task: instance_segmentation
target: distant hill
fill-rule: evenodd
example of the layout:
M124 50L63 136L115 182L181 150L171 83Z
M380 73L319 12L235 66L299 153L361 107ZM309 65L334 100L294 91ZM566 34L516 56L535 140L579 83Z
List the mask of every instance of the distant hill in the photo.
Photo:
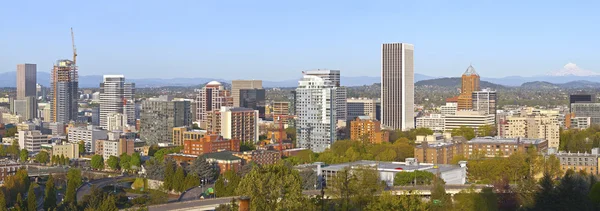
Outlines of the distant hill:
M441 87L456 88L460 87L461 83L461 78L456 77L453 77L449 78L441 78L425 80L416 82L414 86L434 86ZM483 88L488 88L496 90L506 88L505 86L485 81L480 81L480 87Z
M533 82L529 82L523 83L520 87L520 88L535 89L553 89L560 88L560 86L549 82L541 81L535 81Z
M545 81L540 81L526 82L518 86L505 86L498 84L485 81L482 80L480 83L480 88L490 88L496 90L508 88L536 89L600 89L600 83L596 82L592 82L583 80L573 81L565 83L553 83ZM461 78L440 78L434 79L420 81L415 83L415 86L432 86L454 88L460 87L461 83Z

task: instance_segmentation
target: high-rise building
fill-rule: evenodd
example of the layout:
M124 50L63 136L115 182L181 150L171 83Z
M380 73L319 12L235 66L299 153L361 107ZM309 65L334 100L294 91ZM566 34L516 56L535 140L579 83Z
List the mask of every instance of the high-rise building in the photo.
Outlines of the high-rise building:
M36 77L37 72L36 68L36 64L17 64L17 97L14 101L14 113L20 115L25 119L30 120L37 118L37 112L36 81Z
M224 137L222 138L239 140L245 142L255 143L259 141L259 129L258 124L259 116L258 111L249 108L235 107L221 107L220 114L221 121L220 122L220 134Z
M107 131L101 129L93 126L89 126L87 127L72 127L68 129L68 141L71 143L79 143L79 141L84 141L84 145L86 153L92 153L96 151L95 146L96 148L96 141L100 139L107 139Z
M35 96L27 96L21 99L16 99L12 100L11 105L14 114L22 116L25 120L32 120L36 118L37 118L37 101Z
M140 122L141 122L140 131L140 139L141 139L150 145L160 143L172 143L172 130L174 127L187 126L192 126L191 105L190 101L168 101L161 99L150 99L142 102L142 112Z
M376 118L376 105L378 101L377 99L363 98L348 98L350 99L346 99L347 109L347 118L352 120L353 119L360 116L368 116L372 118L374 121Z
M336 100L337 88L333 81L327 80L319 76L309 75L305 74L299 82L296 92L296 102L295 102L297 121L296 123L298 147L310 149L316 152L321 152L330 147L336 139L336 124L337 120L336 115Z
M351 140L364 142L371 143L378 143L389 142L389 132L381 129L380 122L368 116L360 116L352 120L350 124L350 136Z
M226 90L220 82L215 81L211 81L205 85L202 89L198 90L197 100L195 103L197 104L196 109L197 109L196 116L196 121L200 122L202 128L206 128L207 112L215 110L219 110L223 106L233 106L233 99L230 94L230 92Z
M102 128L107 129L108 127L108 116L114 113L121 114L125 118L128 125L135 125L135 102L134 98L135 90L135 83L125 83L125 77L122 75L104 75L102 84L100 82L100 104L99 123Z
M241 105L242 102L240 94L240 90L243 89L263 89L262 84L262 80L232 80L231 89L231 96L233 99L233 106L236 107L245 107Z
M552 115L531 114L533 115L519 116L510 116L506 117L500 128L503 137L510 138L530 138L543 139L547 140L548 147L550 147L558 149L560 141L560 125L556 116Z
M288 115L290 114L290 102L284 102L280 101L278 102L273 102L272 104L272 108L273 110L271 114L273 115L271 116Z
M600 124L600 103L592 102L574 102L576 103L571 103L571 112L577 117L590 117L591 119L591 124Z
M414 49L413 44L399 43L387 43L382 45L381 88L381 122L386 128L395 129L408 130L414 128Z
M496 102L497 97L496 95L496 91L493 91L485 89L486 90L478 91L473 91L472 94L472 102L473 110L478 111L482 111L486 114L492 114L496 115L496 109L497 111Z
M324 79L325 80L331 81L336 89L336 116L337 120L341 120L344 121L348 120L346 116L347 114L347 107L346 100L347 92L346 87L342 87L341 84L340 70L323 70L319 69L317 70L309 70L304 72L304 74L309 75L316 76Z
M238 89L239 95L239 101L240 107L248 108L259 111L259 117L261 118L265 118L265 108L266 104L265 99L265 90L263 89L240 89L239 91Z
M480 77L472 66L470 65L464 73L463 73L461 81L462 81L461 88L461 92L458 98L458 110L473 110L473 101L472 97L473 97L472 93L480 90Z
M50 101L51 105L51 117L50 121L57 122L68 123L69 121L77 119L78 105L77 100L79 96L78 93L78 73L77 66L70 60L58 60L54 66L52 71L51 86L51 91L50 95L52 96Z

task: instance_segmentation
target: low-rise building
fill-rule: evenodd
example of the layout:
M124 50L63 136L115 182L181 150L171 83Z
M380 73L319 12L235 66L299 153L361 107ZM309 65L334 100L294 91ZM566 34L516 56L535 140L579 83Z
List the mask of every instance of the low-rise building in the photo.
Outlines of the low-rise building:
M68 129L68 141L71 143L79 143L79 141L84 141L85 147L87 153L93 153L97 151L95 148L96 146L96 141L102 139L107 139L108 136L106 131L91 125L86 127L72 127Z
M368 116L360 116L350 122L350 136L351 140L358 141L365 141L369 143L378 143L389 142L389 132L381 129L381 124L379 121L375 120Z
M184 140L184 154L188 154L201 155L201 154L217 152L222 151L240 151L240 141L232 139L226 139L219 135L206 135L200 139L192 140L193 139L188 140Z
M32 130L34 131L20 131L18 132L19 138L19 145L20 149L26 149L30 153L36 153L40 152L42 143L43 144L48 144L52 138L47 135L43 135L40 131L36 130Z
M232 152L228 151L222 151L220 152L208 153L201 155L205 157L206 161L214 165L214 166L219 168L221 174L228 170L238 171L241 169L242 163L242 159L236 156L234 156Z
M74 143L63 143L61 144L56 144L52 145L52 151L51 155L56 155L60 156L62 155L70 159L75 159L79 158L79 145Z
M444 126L445 126L444 122L445 120L443 115L441 114L432 114L428 115L419 117L416 118L416 128L428 128L432 130L433 131L444 131Z
M7 160L3 160L1 161L0 162L0 181L4 182L6 178L6 177L15 175L15 174L17 171L21 166L20 164L14 161Z
M570 169L576 172L582 171L588 174L593 175L599 175L600 171L599 172L600 164L599 160L600 158L600 148L592 148L591 153L583 152L585 153L575 152L577 153L571 152L566 152L562 151L554 154L560 161L561 169L565 172Z
M243 159L244 161L243 165L247 164L251 162L255 163L259 165L269 165L274 164L281 160L281 156L279 152L278 151L268 150L251 150L253 151L237 152L233 153L233 155Z
M575 129L586 129L590 127L591 125L591 117L574 117L570 119L570 127L568 128Z
M480 127L486 125L495 125L495 114L486 114L482 111L476 111L460 110L455 113L455 115L445 115L444 122L444 131L449 132L462 126L470 127L476 130Z

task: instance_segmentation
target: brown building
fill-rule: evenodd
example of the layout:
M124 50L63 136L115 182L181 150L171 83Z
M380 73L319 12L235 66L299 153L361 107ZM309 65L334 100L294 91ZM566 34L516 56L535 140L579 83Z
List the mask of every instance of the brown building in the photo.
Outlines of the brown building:
M197 96L196 105L196 120L201 123L200 128L206 128L207 118L207 112L215 110L219 110L223 106L233 106L233 99L231 95L230 91L226 90L223 85L219 82L215 81L211 81L204 86L199 92Z
M420 162L439 164L451 164L452 159L456 156L462 155L466 159L477 157L508 157L514 153L519 152L527 152L531 147L535 147L536 151L541 152L547 150L547 141L542 139L503 138L493 137L478 137L468 141L464 140L464 138L454 137L451 142L430 143L424 142L414 148L414 156Z
M106 140L96 140L95 145L95 150L94 154L99 155L103 155L104 149L104 141Z
M213 110L206 113L206 129L208 134L221 134L221 111L219 110Z
M208 153L203 155L209 163L213 164L214 166L219 168L221 174L228 170L238 171L241 169L242 163L242 159L236 156L234 156L232 152L228 151L224 151L220 152Z
M273 112L271 113L273 116L284 115L289 115L289 112L290 102L273 102L272 104Z
M599 161L600 157L600 148L593 148L591 153L581 153L561 152L554 154L560 161L561 169L565 172L570 169L576 172L582 171L592 175L599 175L600 163Z
M222 151L239 151L240 147L240 140L225 139L219 135L207 135L199 139L193 140L184 140L184 154L188 154L199 155L207 153L212 153Z
M190 130L189 128L185 127L174 127L173 130L173 144L177 146L183 146L185 140L197 140L203 137L206 133L199 130Z
M243 165L253 162L259 165L269 165L274 164L281 160L281 157L279 152L278 151L268 150L254 150L250 151L240 152L233 153L233 155L243 159L244 161Z
M177 164L181 165L185 163L190 164L195 160L197 159L198 155L185 154L179 153L173 153L163 156L166 158L172 158Z
M389 142L389 132L387 131L381 130L381 126L380 122L376 120L372 120L369 116L358 116L355 120L351 121L350 126L350 136L351 140L360 141L367 141L370 143L378 143Z
M472 92L480 90L480 76L476 72L474 68L470 65L462 76L461 92L457 99L458 105L458 110L469 110L473 109L472 98Z

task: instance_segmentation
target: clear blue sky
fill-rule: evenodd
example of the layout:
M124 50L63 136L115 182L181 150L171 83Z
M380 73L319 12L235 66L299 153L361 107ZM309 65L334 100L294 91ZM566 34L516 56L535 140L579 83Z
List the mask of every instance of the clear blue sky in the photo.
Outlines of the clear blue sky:
M374 1L202 1L198 0L90 1L23 1L4 1L0 7L0 72L15 71L17 63L38 63L38 71L50 71L54 60L71 57L70 27L74 28L81 75L122 74L130 78L164 77L210 77L228 79L251 78L269 80L281 80L299 78L302 70L318 68L340 69L345 76L378 76L380 69L380 44L386 42L404 42L415 44L415 68L417 73L435 76L458 76L471 63L484 78L514 75L532 76L559 69L568 62L576 63L581 68L600 72L599 50L600 46L600 18L598 1L581 2L563 1Z

